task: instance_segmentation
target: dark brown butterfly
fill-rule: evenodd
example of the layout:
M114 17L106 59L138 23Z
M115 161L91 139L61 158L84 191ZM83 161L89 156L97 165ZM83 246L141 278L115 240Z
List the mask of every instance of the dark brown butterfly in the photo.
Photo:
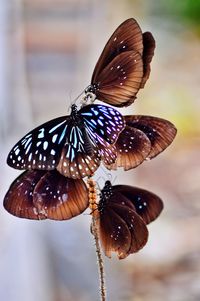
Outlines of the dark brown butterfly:
M88 206L88 190L83 180L76 180L62 176L57 170L51 171L46 171L30 170L23 173L12 183L4 199L4 208L10 213L18 217L37 220L47 219L58 220L67 220L82 213Z
M163 209L163 203L161 199L153 193L143 189L126 185L118 185L112 186L110 181L106 181L105 185L101 192L100 199L98 206L99 218L96 219L97 223L99 235L102 247L106 256L111 257L111 252L116 252L119 258L122 259L126 257L130 254L139 251L146 243L148 239L148 228L145 226L157 218Z
M140 88L143 88L150 74L150 64L154 54L155 44L155 40L150 32L146 32L143 34L137 22L132 18L125 21L117 28L108 41L95 67L92 77L91 83L85 91L86 94L85 98L89 97L93 93L96 98L111 105L119 107L127 106L133 103Z
M114 164L108 165L105 166L109 169L117 169L117 167L122 167L127 170L134 168L140 164L146 159L152 159L166 149L172 142L176 135L177 131L174 125L170 122L166 120L161 118L148 116L138 115L134 115L130 116L125 116L126 126L124 130L120 134L115 146L117 153L117 159Z

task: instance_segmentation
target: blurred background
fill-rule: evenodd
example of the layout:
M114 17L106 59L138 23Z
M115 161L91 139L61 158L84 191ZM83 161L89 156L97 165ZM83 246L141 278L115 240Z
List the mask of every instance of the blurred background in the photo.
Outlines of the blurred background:
M84 214L66 222L43 221L37 222L19 219L8 214L3 208L2 201L10 184L20 172L6 166L6 157L12 146L26 133L34 127L50 119L69 113L68 108L75 97L89 84L94 66L107 40L119 24L129 17L134 17L139 23L143 31L152 31L157 44L150 77L144 90L140 91L135 104L122 112L163 117L174 123L178 129L178 134L173 144L163 153L155 159L144 163L134 170L127 172L120 171L112 175L117 175L116 183L126 183L147 189L157 194L163 199L165 207L160 217L149 226L150 235L148 243L143 250L120 261L114 257L105 260L108 300L123 301L200 301L200 184L199 136L200 130L200 0L159 1L119 0L101 1L93 0L9 0L1 0L0 11L0 194L1 201L0 220L0 300L13 301L91 301L98 300L98 275L93 238L90 233L90 215ZM99 171L106 180L105 173Z

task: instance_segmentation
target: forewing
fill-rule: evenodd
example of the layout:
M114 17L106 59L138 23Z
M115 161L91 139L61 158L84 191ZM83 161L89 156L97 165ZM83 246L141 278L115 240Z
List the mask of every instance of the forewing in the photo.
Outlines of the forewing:
M66 220L78 215L82 213L89 205L88 200L88 191L86 186L83 180L76 180L64 177L59 173L55 170L46 173L44 177L39 181L34 190L33 197L33 204L37 209L38 215L43 214L46 218L56 220Z
M121 132L115 145L117 152L117 158L114 164L109 164L105 166L109 169L116 169L119 167L123 167L125 171L136 167L144 161L148 155L151 149L151 143L147 136L141 131L135 128L130 127L126 126L124 130Z
M19 169L37 169L48 170L55 169L59 161L62 148L65 142L65 137L67 129L67 116L63 116L52 120L36 128L23 137L12 149L9 154L7 160L8 165L14 168Z
M5 196L3 204L5 209L11 214L18 217L30 219L42 219L46 217L42 215L38 217L37 210L33 204L33 193L35 186L41 178L45 173L45 171L29 170L31 171L26 171L19 176L11 185L8 191Z
M118 111L111 107L102 105L87 105L82 108L79 112L82 117L87 131L91 138L92 139L103 145L105 145L104 141L109 142L107 143L111 144L115 143L120 133L124 128L125 126L124 119L123 117Z
M160 214L163 209L163 203L161 199L156 195L153 193L146 190L131 186L125 185L116 185L114 186L113 187L113 191L118 194L119 193L126 197L135 207L137 214L141 216L141 217L147 225L148 224L156 219Z
M143 53L143 76L140 88L144 88L146 82L149 77L151 69L150 64L154 55L155 45L156 47L155 41L153 35L149 32L145 32L143 35L143 48L144 46Z
M130 105L135 99L138 91L141 85L143 74L143 64L141 55L137 52L133 51L127 51L120 54L111 61L102 71L99 75L96 82L97 88L95 92L97 99L118 107Z
M177 131L174 125L170 122L166 120L161 118L148 116L138 115L134 115L130 116L125 116L126 124L130 127L137 129L141 131L147 136L151 143L151 149L148 155L148 158L151 159L156 156L163 151L171 144L174 139L176 135Z
M138 24L135 20L131 18L123 22L114 32L110 38L105 46L101 55L95 67L92 77L92 83L98 82L98 79L99 75L106 66L117 56L121 53L132 50L136 51L141 54L142 54L143 48L142 37L142 33L140 28Z

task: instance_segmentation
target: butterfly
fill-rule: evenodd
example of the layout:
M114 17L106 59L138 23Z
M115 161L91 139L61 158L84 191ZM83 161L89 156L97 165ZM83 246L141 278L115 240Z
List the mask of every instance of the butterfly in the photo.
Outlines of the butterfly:
M118 111L111 107L95 104L84 106L78 110L76 105L72 105L72 111L70 116L62 116L44 123L27 134L21 139L17 143L11 150L8 156L7 161L8 165L17 169L27 169L50 170L57 169L62 174L67 177L76 178L81 178L93 174L99 166L102 159L107 164L113 163L116 159L115 149L114 144L125 125L123 117Z
M82 179L73 179L65 177L55 170L51 171L34 170L30 170L22 173L11 185L5 196L3 204L5 209L11 214L18 217L23 218L37 220L49 219L56 220L67 220L82 213L89 205L88 196L88 190L85 183Z
M117 167L123 167L125 171L136 167L140 164L146 159L152 159L163 151L171 144L174 139L176 135L177 131L174 125L170 122L164 119L156 117L140 115L132 115L128 116L124 116L126 123L125 129L121 132L115 145L117 156L116 161L112 164L105 166L109 169L117 169Z
M132 253L138 252L147 243L148 237L148 230L146 225L148 224L157 218L163 209L163 202L158 196L153 193L143 189L126 185L112 185L110 181L106 181L104 188L101 190L100 199L98 205L98 211L99 215L96 221L98 232L102 247L106 256L111 257L111 252L116 252L120 260Z
M150 64L154 53L155 45L155 41L151 33L149 32L142 33L139 24L132 18L125 21L117 28L108 41L103 51L98 60L92 75L91 83L85 90L85 99L91 98L100 100L114 106L120 107L127 106L133 103L140 88L143 88L150 74Z

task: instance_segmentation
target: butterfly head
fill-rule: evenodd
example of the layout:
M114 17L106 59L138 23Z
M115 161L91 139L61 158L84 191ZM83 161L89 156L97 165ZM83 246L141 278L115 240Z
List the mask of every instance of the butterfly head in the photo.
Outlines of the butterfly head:
M98 88L98 85L97 84L93 84L91 85L90 85L86 88L84 92L85 94L82 100L83 103L86 104L89 102L89 103L93 103L95 101L96 97L96 92Z
M95 83L90 85L85 89L85 94L90 93L94 93L95 95L95 91L96 92L98 88L98 84Z

